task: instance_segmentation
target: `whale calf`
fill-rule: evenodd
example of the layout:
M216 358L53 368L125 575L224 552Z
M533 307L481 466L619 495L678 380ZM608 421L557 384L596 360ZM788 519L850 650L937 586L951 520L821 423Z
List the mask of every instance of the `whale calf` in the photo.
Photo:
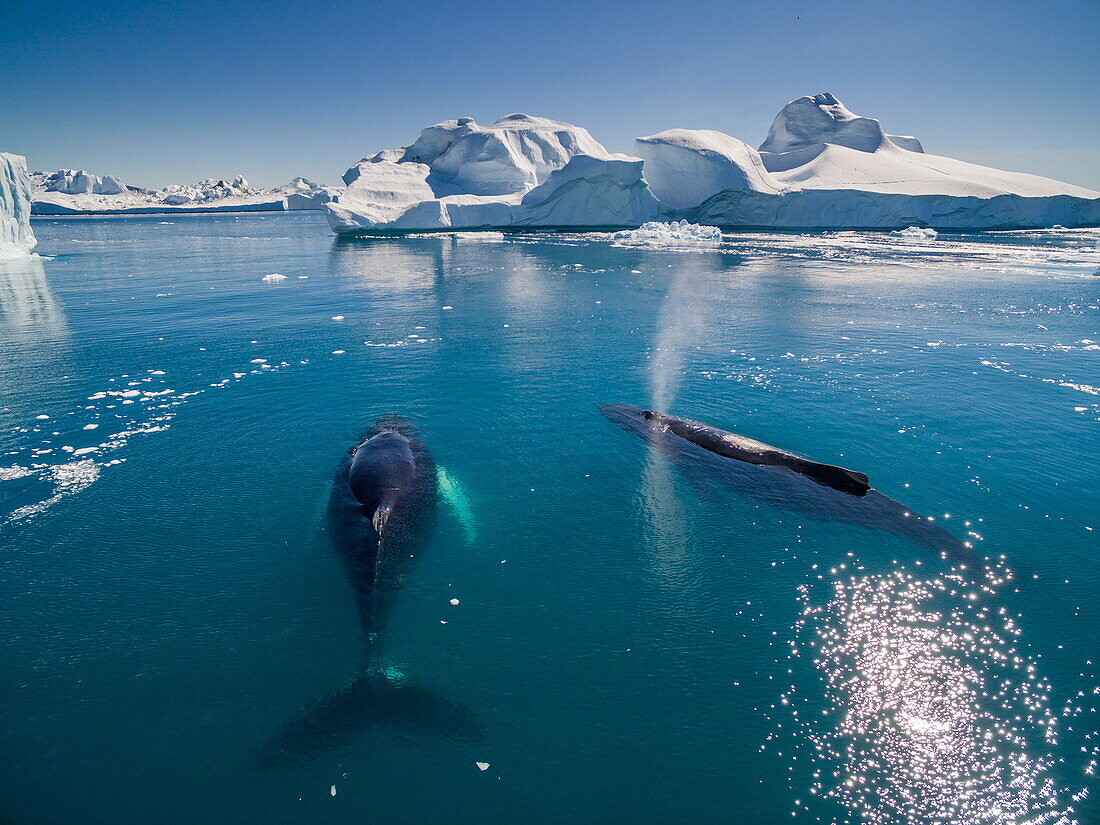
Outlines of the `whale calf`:
M365 727L380 726L404 736L414 727L426 735L463 736L476 732L476 720L467 709L412 682L407 676L384 662L383 647L385 629L397 595L431 538L439 495L437 469L432 456L413 425L402 417L389 415L378 419L342 458L334 476L328 507L328 527L358 608L363 657L356 678L288 724L261 750L260 762L268 766L299 762L352 743Z
M943 529L940 525L869 486L867 475L833 465L823 464L707 424L624 404L599 404L599 409L606 418L668 456L681 472L701 488L716 480L757 501L820 520L844 522L901 536L930 549L951 562L963 564L976 571L981 570L982 558L970 545Z

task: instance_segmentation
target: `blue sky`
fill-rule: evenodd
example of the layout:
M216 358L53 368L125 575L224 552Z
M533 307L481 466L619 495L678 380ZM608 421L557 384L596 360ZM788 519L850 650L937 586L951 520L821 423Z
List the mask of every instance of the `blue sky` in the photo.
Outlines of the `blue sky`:
M741 2L465 2L446 0L377 4L339 0L240 2L0 1L0 150L25 154L32 169L83 168L147 187L243 173L252 181L271 186L299 174L331 183L365 152L410 143L425 125L467 114L484 123L520 110L581 124L611 150L630 152L633 137L675 127L719 129L757 146L783 103L802 95L831 90L858 114L880 118L889 132L918 135L928 151L1003 168L1038 173L1100 190L1100 0L981 0Z

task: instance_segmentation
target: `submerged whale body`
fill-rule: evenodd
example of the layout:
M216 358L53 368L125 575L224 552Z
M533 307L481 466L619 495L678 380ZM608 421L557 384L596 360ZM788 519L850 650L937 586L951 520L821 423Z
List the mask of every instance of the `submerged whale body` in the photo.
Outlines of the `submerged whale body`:
M383 661L384 631L396 597L430 539L435 522L438 493L436 464L413 425L399 416L387 416L378 420L342 458L335 474L328 509L329 531L357 603L362 637L362 660L358 675L351 683L311 707L300 717L286 724L261 751L260 762L268 766L301 762L348 745L368 727L384 728L403 736L466 736L476 731L476 720L469 710L413 682Z
M928 548L950 561L980 570L981 558L971 547L933 522L869 486L867 476L844 468L819 463L709 425L629 405L601 404L599 408L606 418L668 456L681 472L701 486L717 480L745 495L769 505L825 521L837 521L891 533Z

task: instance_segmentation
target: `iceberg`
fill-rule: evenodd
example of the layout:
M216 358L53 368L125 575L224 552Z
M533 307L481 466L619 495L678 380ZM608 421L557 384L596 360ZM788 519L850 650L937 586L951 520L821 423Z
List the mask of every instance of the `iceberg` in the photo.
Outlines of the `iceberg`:
M583 128L545 118L514 113L484 127L467 117L431 125L409 146L366 156L344 174L347 189L322 205L330 224L337 234L363 234L441 229L570 228L634 228L651 221L679 221L731 228L900 229L977 230L1100 225L1100 192L1030 174L1004 171L927 153L918 137L888 133L877 119L854 114L834 94L799 97L782 108L758 150L730 135L706 129L671 129L635 139L635 157L610 153Z
M315 182L299 176L274 191L284 196L288 210L319 210L323 208L323 204L330 202L342 191L342 187L335 187Z
M24 257L36 246L36 240L30 225L31 205L31 184L27 171L25 157L0 152L0 259Z
M663 208L642 176L642 159L607 152L584 128L545 118L512 113L483 128L468 116L426 127L417 140L405 148L386 150L360 160L342 176L347 187L337 200L323 205L331 226L339 234L440 229L481 229L534 226L547 227L607 227L636 226L661 214Z
M231 182L221 179L205 179L195 184L174 184L155 191L127 185L116 175L99 176L83 170L63 169L52 173L32 172L32 213L53 215L94 213L105 214L119 214L175 212L240 211L281 211L290 208L320 208L320 203L314 206L303 205L309 200L321 197L322 186L307 181L303 194L307 199L295 200L296 206L291 207L286 189L294 185L295 181L276 191L252 186L243 175L236 175Z

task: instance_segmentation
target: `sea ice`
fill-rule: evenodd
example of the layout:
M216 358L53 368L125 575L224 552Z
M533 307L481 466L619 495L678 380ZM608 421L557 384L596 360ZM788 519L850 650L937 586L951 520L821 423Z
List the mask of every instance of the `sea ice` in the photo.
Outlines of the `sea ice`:
M937 237L938 233L934 229L927 227L910 226L902 230L894 230L889 234L910 239L933 239Z
M270 283L275 283L287 280L286 276L278 273L272 273L262 277L262 281Z

